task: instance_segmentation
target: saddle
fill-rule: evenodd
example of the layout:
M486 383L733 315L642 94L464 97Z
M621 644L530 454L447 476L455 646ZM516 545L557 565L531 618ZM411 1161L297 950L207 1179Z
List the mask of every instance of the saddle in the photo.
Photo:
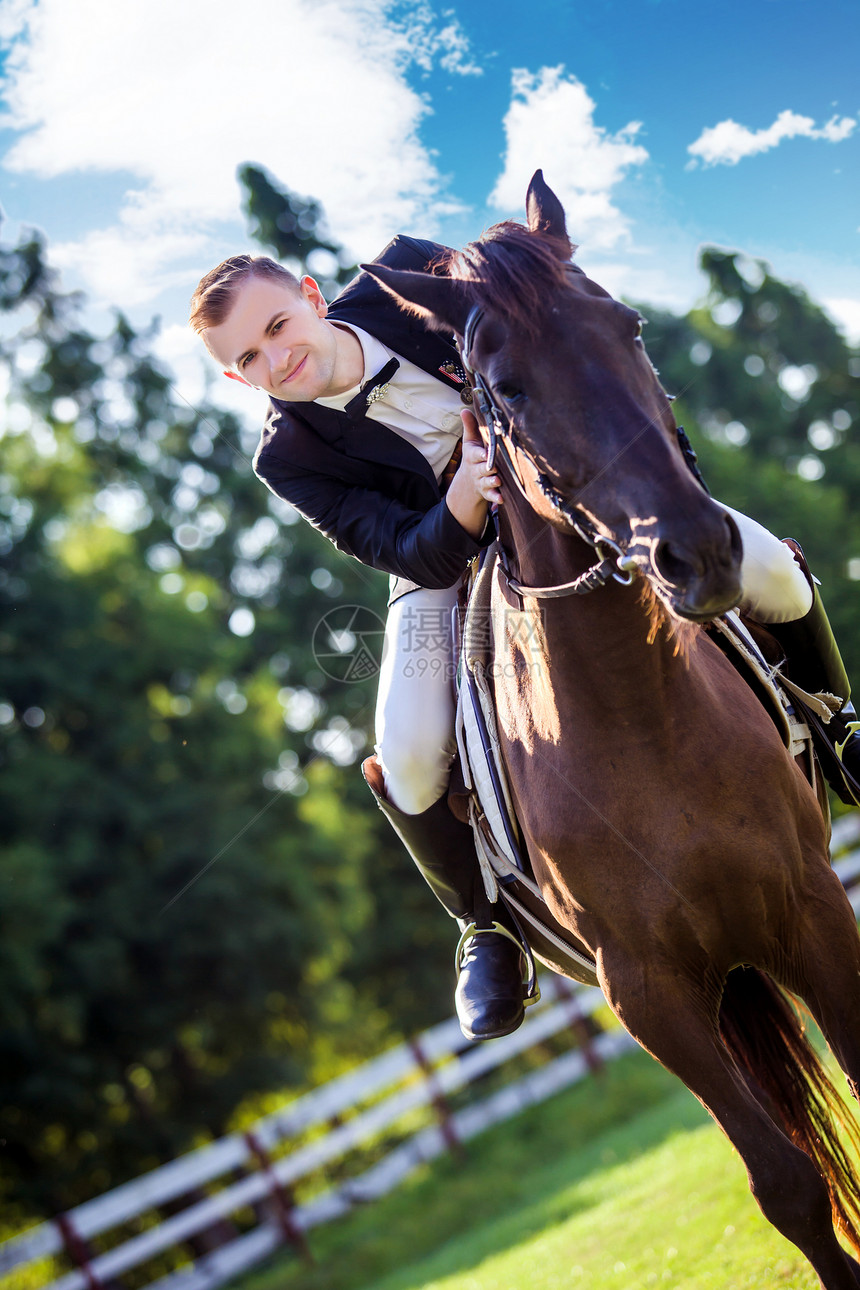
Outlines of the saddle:
M486 895L492 903L502 900L520 937L533 976L535 957L555 971L587 984L597 984L595 961L587 947L553 918L536 884L514 808L501 753L493 696L489 624L492 589L499 557L498 543L487 549L461 618L459 661L459 689L456 728L462 789L453 788L455 810L471 824ZM841 701L830 694L808 694L782 674L780 648L764 629L733 611L711 623L707 631L759 697L769 713L785 745L804 771L829 823L829 801L816 754L832 759L833 753L824 729Z

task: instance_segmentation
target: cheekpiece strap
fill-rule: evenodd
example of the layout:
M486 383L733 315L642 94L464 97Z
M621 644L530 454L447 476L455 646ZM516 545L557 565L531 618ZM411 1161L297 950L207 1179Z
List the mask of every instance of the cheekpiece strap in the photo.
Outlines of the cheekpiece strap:
M676 426L676 434L686 463L691 472L708 495L711 495L702 473L698 465L698 457L687 435L683 426Z

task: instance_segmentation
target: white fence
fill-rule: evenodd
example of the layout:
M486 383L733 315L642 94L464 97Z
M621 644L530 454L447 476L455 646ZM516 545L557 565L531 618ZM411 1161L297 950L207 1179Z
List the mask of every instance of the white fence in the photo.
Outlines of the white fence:
M500 1121L570 1085L635 1045L619 1027L602 1031L591 1016L604 1002L600 991L544 975L541 1002L529 1010L523 1026L509 1037L478 1045L467 1045L453 1017L259 1120L249 1131L236 1133L187 1154L0 1245L0 1276L39 1260L49 1260L49 1290L93 1290L121 1285L117 1278L136 1269L135 1284L153 1290L211 1290L258 1263L283 1243L304 1249L304 1233L388 1192L423 1162L451 1150ZM566 1030L575 1046L458 1110L451 1110L447 1099L512 1059ZM292 1188L367 1144L399 1132L400 1140L369 1167L336 1185L321 1187L300 1205L294 1202ZM860 849L835 860L835 867L860 912ZM834 828L833 855L860 840L860 813L841 818ZM195 1254L193 1243L220 1223L228 1239L209 1252ZM146 1265L171 1252L175 1270L146 1279ZM404 1134L403 1121L424 1109L423 1125ZM244 1232L231 1225L238 1214L251 1215ZM61 1262L73 1270L57 1273Z

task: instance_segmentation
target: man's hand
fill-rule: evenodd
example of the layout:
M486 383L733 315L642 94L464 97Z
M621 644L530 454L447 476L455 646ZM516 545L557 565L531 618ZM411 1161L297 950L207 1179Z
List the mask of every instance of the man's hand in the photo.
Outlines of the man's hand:
M445 497L446 502L451 512L465 530L476 539L480 538L486 524L488 503L502 503L501 482L498 474L487 469L488 449L481 436L477 420L472 412L464 409L461 414L464 427L462 459Z

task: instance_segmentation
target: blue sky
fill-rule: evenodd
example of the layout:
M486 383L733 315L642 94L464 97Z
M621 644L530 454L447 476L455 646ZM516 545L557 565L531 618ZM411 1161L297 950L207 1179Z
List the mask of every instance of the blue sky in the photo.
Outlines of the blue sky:
M860 9L855 0L494 0L399 0L74 0L3 0L0 10L4 112L0 122L0 192L7 239L23 224L42 228L68 284L87 290L95 317L119 306L141 325L156 313L162 318L161 350L178 368L191 362L194 343L184 327L187 298L199 275L227 254L249 248L234 172L245 160L263 165L283 183L324 203L332 235L357 258L371 257L397 229L461 244L497 218L520 215L528 175L539 165L564 201L582 265L614 293L681 309L703 291L696 260L699 245L716 242L768 260L777 274L803 284L855 338L860 335Z

